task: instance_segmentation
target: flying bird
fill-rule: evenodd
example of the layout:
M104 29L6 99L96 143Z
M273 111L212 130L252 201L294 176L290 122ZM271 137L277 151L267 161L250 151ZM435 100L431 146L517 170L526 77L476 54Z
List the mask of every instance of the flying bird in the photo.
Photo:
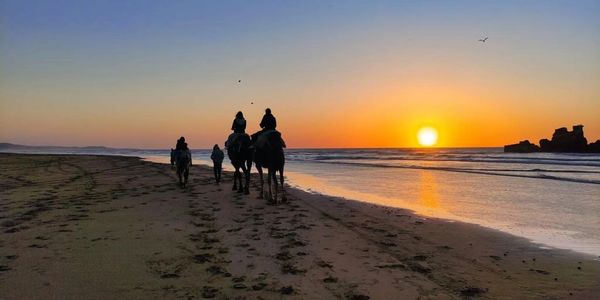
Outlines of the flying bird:
M241 80L238 80L238 83L241 83Z
M482 39L477 40L481 42L487 42L485 41L489 38L487 37L486 37Z

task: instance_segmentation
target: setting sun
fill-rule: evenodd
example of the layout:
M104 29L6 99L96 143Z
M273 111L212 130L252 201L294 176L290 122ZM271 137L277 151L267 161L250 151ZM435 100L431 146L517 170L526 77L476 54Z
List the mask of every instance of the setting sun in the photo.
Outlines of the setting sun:
M417 135L418 143L422 146L432 146L436 144L438 137L438 133L436 129L431 127L423 127L418 131Z

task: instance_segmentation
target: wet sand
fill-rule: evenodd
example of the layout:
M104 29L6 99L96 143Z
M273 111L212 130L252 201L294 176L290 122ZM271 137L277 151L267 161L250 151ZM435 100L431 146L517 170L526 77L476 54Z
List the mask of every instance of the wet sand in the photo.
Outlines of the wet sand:
M453 299L470 298L493 299L594 299L600 295L600 263L597 258L568 251L542 249L526 240L471 224L424 218L405 211L307 193L288 187L289 202L274 207L257 198L256 179L248 196L231 191L231 174L224 173L224 184L214 185L210 168L192 166L190 185L184 189L179 188L170 166L152 163L129 157L0 154L0 299L169 299L173 298L260 299Z

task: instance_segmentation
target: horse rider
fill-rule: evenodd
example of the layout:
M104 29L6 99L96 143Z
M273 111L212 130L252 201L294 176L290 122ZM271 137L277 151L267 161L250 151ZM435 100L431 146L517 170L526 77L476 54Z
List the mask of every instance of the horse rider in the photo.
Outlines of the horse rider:
M239 136L245 134L246 125L246 121L241 111L239 111L236 115L234 120L233 121L231 129L233 132L228 138L228 139L225 145L227 147L234 144Z
M190 160L190 166L191 164L191 153L187 146L187 142L186 144L185 139L182 135L177 141L175 149L171 151L171 159L172 165L177 163L179 160L180 155L184 152L186 152L186 154L189 154Z
M188 145L186 142L182 142L181 146L179 150L180 152L180 156L182 155L186 155L189 159L189 164L191 167L192 163L192 158L190 148L189 150Z
M192 157L191 152L186 142L181 142L179 146L180 146L179 150L176 150L177 154L176 165L177 174L179 179L180 186L181 184L184 188L188 181L189 172L189 168L192 164Z
M180 150L183 146L184 142L185 144L185 139L182 135L177 141L175 149L175 151Z
M272 113L270 108L266 108L265 113L259 125L262 128L261 131L257 132L258 136L255 147L262 147L266 143L268 139L268 135L276 131L277 122L275 117ZM285 148L285 144L282 139L282 143Z
M275 130L277 125L277 123L276 119L272 113L270 108L266 108L265 113L260 123L260 128L262 128L262 132L260 133L263 133L269 130Z

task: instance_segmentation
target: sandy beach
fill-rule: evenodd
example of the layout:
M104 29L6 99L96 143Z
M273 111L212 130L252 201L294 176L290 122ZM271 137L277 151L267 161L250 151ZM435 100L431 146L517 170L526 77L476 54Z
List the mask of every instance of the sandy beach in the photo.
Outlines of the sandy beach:
M288 187L289 202L273 207L257 197L257 180L253 180L250 196L231 191L231 174L225 172L222 185L215 185L209 167L192 166L189 186L183 190L176 183L176 175L170 166L143 161L132 157L100 156L0 154L0 299L289 299L595 299L600 295L600 263L596 257L569 251L543 248L527 240L475 225L420 217L408 211L308 193Z

